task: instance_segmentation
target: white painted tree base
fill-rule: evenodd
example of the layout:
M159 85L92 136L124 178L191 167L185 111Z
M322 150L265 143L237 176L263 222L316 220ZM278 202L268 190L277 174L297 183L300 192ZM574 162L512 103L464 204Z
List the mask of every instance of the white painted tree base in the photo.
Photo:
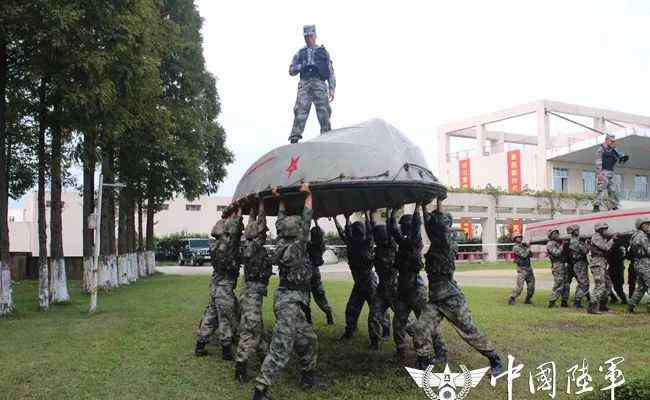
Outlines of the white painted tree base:
M58 258L50 261L50 278L51 280L50 285L51 303L55 304L58 303L66 303L70 301L70 298L67 285L67 279L65 267L65 258Z
M122 285L127 285L129 284L128 273L128 262L127 255L125 254L120 254L118 257L118 274L119 284Z
M11 280L11 276L9 268L9 265L0 260L0 317L7 316L11 314L15 311L15 306L13 302Z
M48 311L50 302L49 295L50 288L49 285L49 273L48 262L47 257L42 264L39 257L39 285L38 292L39 308L43 311Z
M92 274L93 266L94 262L92 257L90 258L85 257L83 261L83 280L82 289L84 293L89 294L91 291L91 286L93 285L92 280Z
M127 254L128 264L128 272L129 270L128 276L129 282L133 282L137 281L137 258L135 257L135 253L129 253Z
M137 253L138 263L138 273L140 278L144 278L148 276L147 272L146 257L146 253L144 252L139 252Z
M98 289L108 291L112 289L110 278L110 266L108 256L100 256L98 260L99 263L98 268Z
M118 268L117 263L117 257L112 254L106 257L108 257L108 262L110 277L111 287L116 288L119 286Z
M147 271L148 275L153 275L155 272L155 252L153 251L148 251L144 254L146 255Z

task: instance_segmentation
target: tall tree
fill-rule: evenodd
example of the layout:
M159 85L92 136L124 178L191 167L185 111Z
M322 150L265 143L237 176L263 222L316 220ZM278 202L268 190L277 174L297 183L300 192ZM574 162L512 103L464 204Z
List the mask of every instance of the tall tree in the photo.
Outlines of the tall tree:
M10 260L9 255L8 203L9 189L9 178L7 164L7 131L6 127L7 113L7 106L6 102L7 96L8 64L7 39L7 34L4 26L0 26L0 317L8 315L12 313L15 307L13 302L9 264Z
M38 232L39 254L38 262L39 268L39 288L38 292L39 306L41 310L45 311L49 310L49 276L46 227L45 180L45 173L48 163L46 158L45 141L47 126L47 107L46 103L47 89L47 80L41 77L38 95L39 101L38 123L39 127L38 157L39 161L38 172Z
M62 170L62 162L63 156L62 152L65 132L62 129L57 117L56 122L52 124L51 163L51 181L50 204L50 246L51 266L50 271L51 303L65 303L70 301L67 282L63 245L63 237L62 214L63 205L62 200L63 175ZM55 107L55 115L62 113L60 107Z

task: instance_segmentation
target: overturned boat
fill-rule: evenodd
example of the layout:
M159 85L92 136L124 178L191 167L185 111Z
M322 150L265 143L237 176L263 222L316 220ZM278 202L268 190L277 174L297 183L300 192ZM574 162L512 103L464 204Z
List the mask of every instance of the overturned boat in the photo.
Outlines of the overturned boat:
M314 195L314 214L318 217L326 217L365 210L399 206L403 204L446 198L446 189L428 168L421 150L394 127L380 119L373 119L360 124L331 131L309 140L279 147L265 154L248 169L238 184L234 197L236 201L255 194L264 199L268 215L277 215L277 200L271 195L271 188L278 187L281 194L286 198L289 211L296 211L301 208L304 195L299 192L300 183L308 182Z

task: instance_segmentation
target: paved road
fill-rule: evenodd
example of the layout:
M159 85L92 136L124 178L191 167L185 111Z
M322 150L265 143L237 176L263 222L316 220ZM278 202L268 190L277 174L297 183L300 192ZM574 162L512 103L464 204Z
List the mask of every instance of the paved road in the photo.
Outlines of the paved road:
M457 272L455 275L456 279L461 286L500 287L504 287L509 288L513 286L515 279L515 270L481 270L478 266L476 271L469 271ZM343 263L327 265L321 267L321 273L324 280L351 280L351 276L347 264ZM212 267L167 266L169 267L157 267L158 271L165 274L184 275L210 275L212 272ZM549 269L536 269L536 288L541 289L551 289L553 285L552 275Z

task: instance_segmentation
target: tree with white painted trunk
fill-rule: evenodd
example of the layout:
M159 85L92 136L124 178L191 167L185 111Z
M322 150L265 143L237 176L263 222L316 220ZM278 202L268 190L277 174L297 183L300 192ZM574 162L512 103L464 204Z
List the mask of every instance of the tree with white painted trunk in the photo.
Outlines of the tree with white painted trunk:
M50 214L50 294L52 303L65 303L70 301L67 283L63 245L62 224L62 208L63 208L61 196L62 188L62 151L64 139L64 134L59 123L52 124L51 175Z
M38 90L39 107L38 120L38 161L39 165L38 170L38 237L39 256L38 259L39 281L38 296L39 308L43 311L48 311L50 302L49 291L49 276L47 244L46 219L45 200L45 173L47 162L46 158L45 143L47 111L47 106L46 99L48 80L45 78L41 78Z

